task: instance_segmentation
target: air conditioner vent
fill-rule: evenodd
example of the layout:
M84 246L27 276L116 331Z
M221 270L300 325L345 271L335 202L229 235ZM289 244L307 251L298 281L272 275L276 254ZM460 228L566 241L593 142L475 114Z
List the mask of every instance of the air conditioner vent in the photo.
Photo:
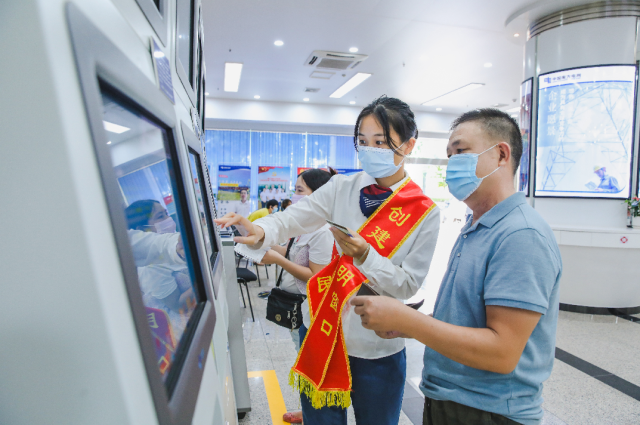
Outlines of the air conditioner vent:
M333 59L327 58L323 58L317 66L317 68L329 69L342 70L346 70L353 63L350 61Z
M311 88L307 87L305 90L305 92L310 93L316 93L320 91L320 88Z
M313 66L320 69L329 69L342 71L353 68L369 57L367 55L336 52L322 51L317 50L312 52L305 62L305 65L309 66Z

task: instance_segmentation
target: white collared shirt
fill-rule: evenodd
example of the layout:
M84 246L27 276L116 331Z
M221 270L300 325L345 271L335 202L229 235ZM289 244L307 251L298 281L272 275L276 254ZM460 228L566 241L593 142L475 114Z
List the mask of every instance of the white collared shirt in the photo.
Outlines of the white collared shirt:
M361 189L377 182L364 171L350 176L336 175L326 184L307 197L306 202L300 202L289 207L284 211L258 220L253 224L259 225L265 232L264 242L260 245L273 246L284 242L290 238L315 231L325 225L328 219L356 231L366 220L360 209L359 201ZM420 224L391 259L382 256L374 249L370 249L367 259L357 267L369 280L373 287L381 294L403 300L410 298L419 290L427 274L436 245L440 225L439 210L437 206ZM379 338L374 332L363 327L359 316L355 315L352 307L347 303L349 311L343 314L343 327L348 354L360 358L373 359L385 357L395 354L404 348L404 340L400 338L388 340ZM405 178L390 188L394 191L409 178ZM311 318L304 316L305 326L309 327Z

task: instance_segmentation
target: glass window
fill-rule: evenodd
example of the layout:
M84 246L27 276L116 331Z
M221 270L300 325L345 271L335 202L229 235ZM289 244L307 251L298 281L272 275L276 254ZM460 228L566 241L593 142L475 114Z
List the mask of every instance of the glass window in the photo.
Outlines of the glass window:
M195 87L193 71L193 45L194 5L194 0L182 0L177 2L177 37L178 35L177 43L178 57L187 73L192 88Z
M213 267L214 263L213 255L217 250L212 230L213 229L212 216L209 206L205 182L201 166L200 158L197 153L190 149L189 152L190 167L197 200L199 216L200 220L208 258L210 259L210 266Z
M186 330L195 325L190 319L197 306L205 296L197 290L202 287L201 282L196 286L194 263L185 230L184 206L177 190L172 154L168 147L168 136L166 130L129 108L127 102L103 92L103 124L108 136L108 143L122 198L122 204L127 222L129 239L137 269L138 281L148 320L149 329L153 338L160 372L166 383L176 354L188 346Z
M415 146L410 157L417 158L447 159L446 147L448 143L448 139L424 138L418 138Z

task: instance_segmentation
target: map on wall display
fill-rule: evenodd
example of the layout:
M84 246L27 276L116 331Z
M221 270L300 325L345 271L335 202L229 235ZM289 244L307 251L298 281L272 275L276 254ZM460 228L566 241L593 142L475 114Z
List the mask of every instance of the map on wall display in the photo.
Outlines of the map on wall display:
M282 200L290 198L291 193L290 186L290 167L259 166L258 171L258 196L261 208L266 207L267 200L277 199L279 205Z
M250 182L251 168L248 166L235 166L219 165L218 180L218 191L217 195L218 205L218 214L221 217L230 212L234 212L247 217L251 211L250 204Z
M604 66L574 69L545 74L539 77L535 196L621 198L627 198L630 194L630 166L633 131L636 67L629 66Z
M529 79L521 84L520 93L520 104L519 125L522 136L522 142L523 148L520 162L519 175L518 190L524 192L528 197L529 191L530 150L531 128L532 87L532 79Z

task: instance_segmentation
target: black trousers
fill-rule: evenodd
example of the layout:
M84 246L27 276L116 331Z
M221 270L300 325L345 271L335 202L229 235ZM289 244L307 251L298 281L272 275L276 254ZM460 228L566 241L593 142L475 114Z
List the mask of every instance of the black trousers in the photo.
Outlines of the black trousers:
M450 401L446 401L432 400L426 396L423 415L423 425L519 425L519 423L505 417L501 415L481 410L471 407Z

